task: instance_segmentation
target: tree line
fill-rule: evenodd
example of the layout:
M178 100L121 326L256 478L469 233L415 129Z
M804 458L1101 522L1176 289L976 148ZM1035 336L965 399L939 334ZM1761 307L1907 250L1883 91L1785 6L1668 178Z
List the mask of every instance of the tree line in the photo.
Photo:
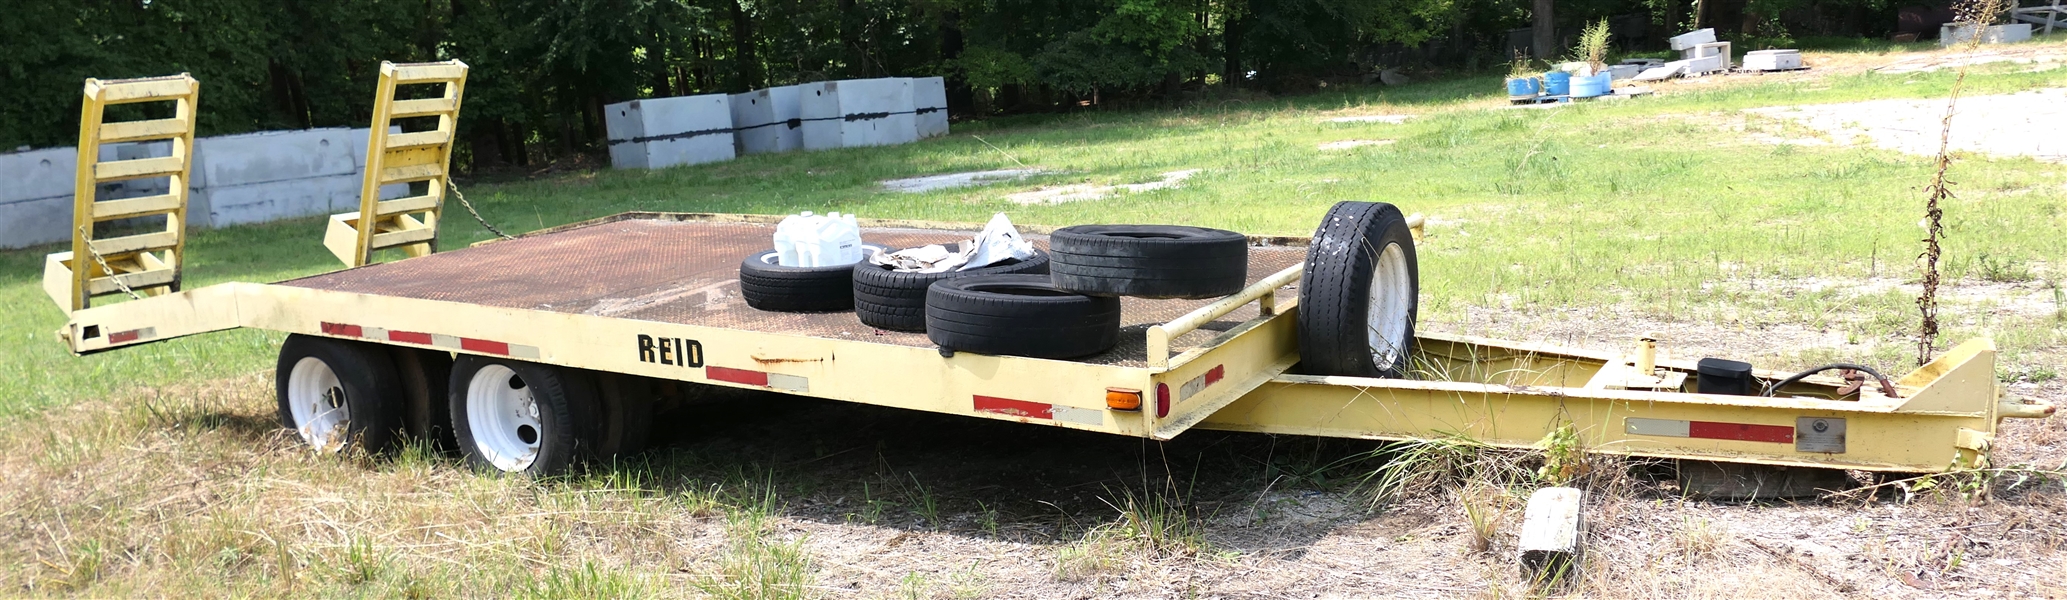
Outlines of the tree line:
M203 82L201 124L204 135L306 127L366 126L379 63L461 59L470 65L458 158L463 168L522 166L599 149L604 140L603 105L637 98L722 93L809 81L887 76L946 76L951 113L962 116L1069 109L1083 105L1175 100L1217 89L1248 87L1270 92L1295 91L1331 81L1363 81L1387 67L1481 68L1506 63L1535 14L1549 14L1549 0L27 0L0 10L0 148L61 146L76 143L80 81L191 72ZM1619 36L1627 47L1649 47L1697 19L1750 38L1788 32L1877 33L1865 20L1892 21L1889 0L1561 0L1551 20L1559 36L1593 19L1620 14Z

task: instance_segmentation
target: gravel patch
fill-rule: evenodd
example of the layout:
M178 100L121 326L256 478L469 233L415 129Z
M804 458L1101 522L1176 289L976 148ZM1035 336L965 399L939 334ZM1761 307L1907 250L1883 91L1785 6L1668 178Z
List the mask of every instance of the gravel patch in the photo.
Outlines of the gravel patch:
M2044 161L2067 164L2067 88L2052 88L2011 94L1960 98L1952 124L1951 149L2000 156L2027 156ZM1749 113L1790 120L1823 132L1841 144L1864 138L1876 146L1915 155L1935 156L1939 145L1946 102L1942 99L1920 100L1882 100L1836 104L1791 106L1745 109Z

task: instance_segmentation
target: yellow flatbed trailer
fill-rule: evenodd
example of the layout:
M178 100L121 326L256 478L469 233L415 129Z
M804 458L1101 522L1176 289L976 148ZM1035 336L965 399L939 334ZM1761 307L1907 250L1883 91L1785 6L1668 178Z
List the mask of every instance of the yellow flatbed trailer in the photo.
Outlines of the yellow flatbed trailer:
M1552 432L1569 426L1589 451L1637 456L1875 471L1934 472L1984 463L2000 418L2046 416L2053 408L2005 396L1995 379L1995 350L1987 340L1970 341L1895 381L1897 399L1862 391L1856 399L1832 399L1842 380L1810 378L1768 397L1688 393L1698 375L1691 362L1660 361L1654 374L1677 385L1668 389L1623 389L1637 357L1447 335L1419 334L1413 376L1397 379L1297 375L1298 283L1307 251L1302 238L1251 238L1249 288L1220 300L1124 300L1121 343L1110 351L1074 361L940 352L921 334L874 331L847 313L774 313L747 308L737 292L737 258L767 247L776 216L630 213L453 251L269 284L229 283L78 310L59 334L75 353L93 353L205 332L248 327L456 356L474 355L598 373L748 389L1156 439L1170 439L1192 428L1387 440L1463 437L1498 446L1534 447ZM978 227L881 221L864 223L864 241L897 248L967 239ZM1140 409L1120 410L1128 393L1140 400ZM1758 372L1768 382L1787 374Z
M360 210L330 218L323 242L349 269L276 283L229 283L184 290L184 219L199 82L188 76L85 82L72 248L47 258L43 287L70 319L57 335L80 355L241 327L287 332L276 374L282 422L318 448L387 448L402 434L454 446L479 468L532 473L554 472L581 456L629 452L641 445L654 395L673 396L682 383L721 386L1168 440L1194 428L1386 440L1464 438L1505 447L1534 447L1553 432L1570 431L1591 452L1740 464L1931 473L1984 464L2001 418L2049 416L2054 407L2006 396L1995 380L1995 350L1988 340L1970 341L1878 390L1851 389L1844 380L1760 371L1733 380L1773 392L1765 395L1699 393L1702 376L1694 363L1658 360L1642 347L1628 356L1412 331L1417 282L1408 221L1391 206L1342 202L1325 217L1311 252L1306 238L1249 238L1246 288L1231 296L1201 300L1123 299L1119 344L1092 356L1063 361L937 349L925 334L876 331L848 312L778 313L748 307L739 288L740 260L769 246L776 216L630 213L439 254L436 243L466 64L382 64ZM864 242L897 249L969 239L978 226L864 221ZM97 185L142 177L170 178L168 194L101 202ZM170 157L102 162L99 144L169 139ZM102 123L107 105L168 102L171 119ZM1302 345L1333 350L1306 357L1305 370L1391 374L1397 378L1300 375ZM434 119L435 127L390 135L390 119ZM398 101L395 86L430 86L436 93ZM163 224L139 234L104 225L140 222ZM406 260L370 265L380 252L407 254ZM404 198L381 197L389 185L410 186ZM95 306L95 298L119 295L130 301ZM1302 325L1301 300L1317 316Z

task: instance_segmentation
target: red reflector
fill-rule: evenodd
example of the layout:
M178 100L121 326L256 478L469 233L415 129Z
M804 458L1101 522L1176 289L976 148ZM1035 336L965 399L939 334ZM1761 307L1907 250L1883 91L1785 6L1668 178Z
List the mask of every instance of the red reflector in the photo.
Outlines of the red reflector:
M500 355L509 355L509 348L506 343L487 340L482 340L470 338L461 338L461 350Z
M108 336L109 343L114 344L126 343L139 339L141 335L141 330L130 330L114 333Z
M357 325L351 325L325 322L321 322L320 327L324 334L345 337L362 337L362 328Z
M764 372L750 371L746 370L711 366L706 366L705 373L707 378L715 380L748 385L768 386L768 374Z
M390 341L426 345L434 345L433 337L427 333L399 331L388 331L388 337Z
M1158 383L1156 387L1156 398L1157 418L1167 417L1170 412L1171 406L1171 400L1169 387L1163 383Z
M1794 428L1785 426L1692 421L1689 425L1689 437L1694 438L1777 443L1795 443Z

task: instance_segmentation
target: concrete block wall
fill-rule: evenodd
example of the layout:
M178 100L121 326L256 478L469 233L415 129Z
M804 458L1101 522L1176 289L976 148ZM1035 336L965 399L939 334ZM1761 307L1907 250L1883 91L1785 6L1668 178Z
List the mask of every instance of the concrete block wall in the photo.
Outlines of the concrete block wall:
M801 120L799 110L798 86L784 86L731 95L732 124L735 130L735 141L739 154L747 154L794 151L802 148Z
M356 211L363 175L368 129L330 128L198 138L190 172L188 226L215 227ZM67 241L71 236L73 182L76 175L76 150L68 147L0 154L0 180L11 183L0 187L0 248L16 248ZM108 200L165 193L170 178L153 178L103 184L96 198ZM103 161L168 156L170 142L103 145L100 153ZM390 185L381 190L386 198L406 195L407 185Z
M912 78L915 109L915 122L918 137L923 138L943 136L949 132L949 125L943 77Z
M606 128L613 167L653 169L728 160L735 157L733 117L728 94L713 94L696 96L638 100L605 106Z

